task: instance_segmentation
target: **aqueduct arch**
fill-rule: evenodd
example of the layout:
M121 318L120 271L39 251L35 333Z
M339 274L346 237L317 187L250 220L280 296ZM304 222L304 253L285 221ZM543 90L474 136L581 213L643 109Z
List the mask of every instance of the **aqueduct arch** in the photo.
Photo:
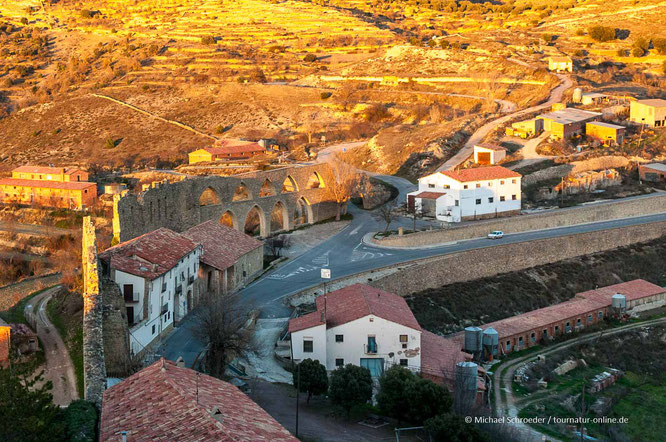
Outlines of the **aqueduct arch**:
M251 236L257 236L266 237L269 233L266 218L266 214L260 206L254 204L250 209L245 217L243 229L243 232Z
M288 167L266 171L260 171L225 177L217 176L189 177L181 181L172 183L155 183L148 189L138 194L126 194L114 197L114 237L123 242L161 227L165 227L180 232L208 220L214 220L239 230L243 231L249 214L254 209L252 223L260 236L265 237L280 230L287 230L335 216L337 207L326 192L325 185L334 179L330 166L326 164L309 165Z

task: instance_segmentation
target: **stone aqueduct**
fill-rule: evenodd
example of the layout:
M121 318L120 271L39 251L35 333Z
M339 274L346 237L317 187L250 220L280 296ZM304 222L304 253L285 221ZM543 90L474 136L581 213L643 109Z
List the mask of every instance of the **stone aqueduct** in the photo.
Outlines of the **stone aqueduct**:
M114 238L122 242L164 226L179 233L199 223L214 219L242 231L258 230L260 237L266 237L278 231L289 230L335 216L336 204L330 198L327 186L335 181L330 166L323 164L311 165L290 167L262 172L254 172L226 177L219 176L189 177L179 182L167 184L157 184L137 195L128 194L114 198L114 215L113 222Z

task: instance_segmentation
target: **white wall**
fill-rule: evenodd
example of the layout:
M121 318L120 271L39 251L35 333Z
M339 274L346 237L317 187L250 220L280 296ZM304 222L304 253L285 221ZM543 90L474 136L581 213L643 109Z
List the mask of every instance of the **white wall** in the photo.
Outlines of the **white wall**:
M291 333L291 340L293 359L296 363L308 358L318 361L326 366L327 352L326 326L323 324L318 326ZM307 339L313 341L313 352L309 353L303 352L303 341Z
M409 193L414 195L422 191L444 192L446 195L437 199L437 219L444 221L455 222L461 221L463 217L470 217L488 215L521 209L521 177L461 183L441 173L436 173L419 179L419 191ZM477 205L477 199L481 201ZM512 199L515 194L516 200ZM417 208L419 202L417 198Z

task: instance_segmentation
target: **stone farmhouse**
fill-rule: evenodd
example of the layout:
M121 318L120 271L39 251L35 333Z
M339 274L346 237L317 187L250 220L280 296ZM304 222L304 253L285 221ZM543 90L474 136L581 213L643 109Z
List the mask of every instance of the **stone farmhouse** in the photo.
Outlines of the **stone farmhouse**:
M666 100L662 99L649 99L645 100L632 101L630 105L630 115L629 120L638 124L644 124L651 127L662 127L666 126Z
M573 72L573 62L571 58L567 56L551 56L547 58L548 62L548 68L550 71L561 72Z
M196 150L188 154L189 164L195 164L201 162L209 162L225 160L242 160L252 158L252 157L266 152L266 149L258 143L240 140L234 140L224 139L216 142L213 146Z
M97 202L97 184L87 181L89 175L80 169L33 166L22 166L12 171L12 177L0 179L0 202L7 204L22 204L78 210L89 208Z
M321 362L329 372L348 363L368 368L373 377L378 377L392 365L402 365L434 381L452 386L455 381L455 367L457 363L469 360L471 356L461 351L455 343L422 329L403 297L362 284L355 284L318 297L316 303L317 311L289 320L292 358L296 363L308 358Z
M641 180L655 182L666 182L666 164L658 163L651 163L649 164L639 165L639 176Z
M110 442L170 440L183 442L204 441L298 441L290 433L247 396L236 387L226 382L184 367L163 358L104 391L101 410L100 440Z
M417 191L411 192L407 195L408 210L418 212L426 216L431 216L443 221L452 222L480 219L519 214L521 209L521 174L500 166L485 167L439 172L420 178Z

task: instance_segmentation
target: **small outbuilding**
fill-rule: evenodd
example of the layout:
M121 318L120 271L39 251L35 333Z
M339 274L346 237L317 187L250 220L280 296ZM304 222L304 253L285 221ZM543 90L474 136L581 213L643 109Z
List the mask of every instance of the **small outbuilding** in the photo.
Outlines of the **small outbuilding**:
M610 145L623 143L626 130L625 127L608 123L595 121L586 123L586 136L599 140L604 144Z
M494 144L486 143L482 143L474 146L474 162L478 164L487 165L493 165L498 163L503 160L506 156L506 148Z

